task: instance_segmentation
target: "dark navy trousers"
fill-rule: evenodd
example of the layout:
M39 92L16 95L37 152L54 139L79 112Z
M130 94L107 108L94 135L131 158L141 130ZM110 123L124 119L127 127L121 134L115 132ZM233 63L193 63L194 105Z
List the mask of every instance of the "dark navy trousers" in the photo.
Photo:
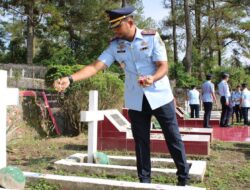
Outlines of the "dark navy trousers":
M158 121L161 126L166 142L167 146L176 166L178 179L180 181L184 181L189 179L189 167L186 161L186 157L185 152L184 145L180 135L176 117L174 101L171 102L159 108L152 110L148 102L146 97L144 95L143 102L142 111L129 110L129 115L131 122L132 131L135 143L136 156L137 162L137 169L138 175L140 182L145 183L151 183L151 170L150 147L150 132L151 118L153 114Z
M226 100L225 96L221 96L220 102L221 100L222 109L220 121L220 125L221 127L225 127L229 126L229 123L231 115L232 114L231 109L229 105L226 105Z
M204 126L205 128L209 128L210 127L209 124L210 119L212 110L213 104L212 102L203 102L204 110L203 127Z
M199 104L190 104L191 116L191 118L199 118L199 108L200 110L199 106L200 108Z
M242 107L241 110L242 108L242 113L244 121L244 125L249 125L248 118L248 112L249 108L247 107Z

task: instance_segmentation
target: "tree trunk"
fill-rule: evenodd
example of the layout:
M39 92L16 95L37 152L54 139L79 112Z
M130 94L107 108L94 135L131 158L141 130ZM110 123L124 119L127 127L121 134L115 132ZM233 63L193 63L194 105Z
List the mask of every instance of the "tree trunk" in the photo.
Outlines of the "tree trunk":
M171 0L171 10L173 25L173 31L172 29L173 37L173 41L174 57L174 63L178 63L178 58L177 43L176 28L176 0Z
M195 0L195 21L196 37L196 47L198 50L200 55L201 53L201 0Z
M122 0L122 7L126 7L127 5L127 4L126 0Z
M34 5L35 4L31 3L30 4L26 6L28 15L27 20L27 63L28 65L32 65L33 63L33 55L34 49L33 51L34 45L34 34L33 17Z
M186 71L186 73L187 71L190 75L192 71L192 33L191 28L190 13L189 4L189 0L184 0L184 5L185 17L186 33L186 53L184 58L183 61Z
M215 21L215 30L216 42L217 48L216 46L217 51L218 61L218 65L221 66L222 59L221 55L222 56L221 50L221 46L219 33L218 28L218 19L215 17L218 15L214 15ZM216 8L215 1L213 0L213 9L215 10Z
M212 28L211 24L212 26L211 21L211 0L208 0L207 11L209 15L208 16L208 27L211 29ZM209 53L209 58L213 59L211 58L213 58L213 51L212 44L212 40L209 34L209 51L208 49Z
M199 58L200 58L199 65L200 63L199 72L200 70L199 75L199 77L202 78L204 77L204 63L201 59L202 57L202 53L201 49L202 45L201 28L201 12L202 0L195 0L195 21L196 37L196 49L198 50Z

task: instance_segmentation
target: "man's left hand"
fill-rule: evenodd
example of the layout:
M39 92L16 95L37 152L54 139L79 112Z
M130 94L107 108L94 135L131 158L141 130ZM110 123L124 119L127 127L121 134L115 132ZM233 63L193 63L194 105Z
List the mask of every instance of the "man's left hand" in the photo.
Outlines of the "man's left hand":
M145 77L144 76L142 80L142 77L141 80L139 79L140 82L138 83L143 87L148 87L152 85L154 81L153 76L149 75Z

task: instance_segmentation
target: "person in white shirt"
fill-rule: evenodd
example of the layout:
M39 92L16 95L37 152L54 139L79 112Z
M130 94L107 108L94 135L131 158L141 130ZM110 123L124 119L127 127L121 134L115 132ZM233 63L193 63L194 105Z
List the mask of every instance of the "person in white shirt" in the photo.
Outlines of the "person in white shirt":
M202 88L202 98L204 110L203 126L206 128L210 128L209 123L211 115L213 104L214 101L217 105L217 102L215 94L214 84L211 82L212 76L211 74L207 74L206 77L206 79L207 81L203 83Z
M242 89L241 104L242 113L244 121L244 125L249 125L248 118L248 111L250 107L250 92L247 88L247 84L245 83L242 84Z
M229 78L229 74L225 73L222 74L222 79L218 86L219 93L221 97L220 100L222 108L221 116L220 121L220 126L223 127L230 127L229 123L230 119L231 109L229 105L229 101L231 94L229 88L228 82Z
M239 123L241 122L242 116L240 105L241 95L242 95L241 90L241 86L239 85L238 84L235 90L232 94L232 99L234 103L232 118L232 121L234 121L234 113L236 116L236 122Z
M187 93L190 108L191 112L191 118L199 118L200 101L200 94L199 92L193 84L191 87L191 90L189 90L188 95Z

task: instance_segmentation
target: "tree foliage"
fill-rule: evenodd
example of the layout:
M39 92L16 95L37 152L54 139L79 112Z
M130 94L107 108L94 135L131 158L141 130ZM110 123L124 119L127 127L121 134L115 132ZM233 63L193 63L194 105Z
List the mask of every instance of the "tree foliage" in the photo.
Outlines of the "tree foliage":
M250 5L248 1L242 0L233 1L229 0L223 0L219 1L211 0L206 1L204 0L192 0L194 1L189 1L190 15L193 40L191 74L199 79L204 78L204 74L212 71L218 66L234 67L245 66L242 60L248 60L248 64L250 64L249 50L250 46L249 40L250 34L249 21L250 11L249 13ZM183 52L186 47L190 46L191 40L186 41L183 43L186 31L189 27L185 27L185 20L188 14L184 12L183 5L185 1L173 0L165 0L163 3L165 8L170 10L175 13L171 15L164 21L164 25L169 28L177 27L177 35L172 31L166 30L172 38L173 49L176 49L176 46L179 47L179 52L174 51L174 57L182 51ZM186 67L185 70L190 72L190 68ZM180 61L175 61L176 65ZM179 56L177 60L181 60ZM175 8L173 11L173 4Z

